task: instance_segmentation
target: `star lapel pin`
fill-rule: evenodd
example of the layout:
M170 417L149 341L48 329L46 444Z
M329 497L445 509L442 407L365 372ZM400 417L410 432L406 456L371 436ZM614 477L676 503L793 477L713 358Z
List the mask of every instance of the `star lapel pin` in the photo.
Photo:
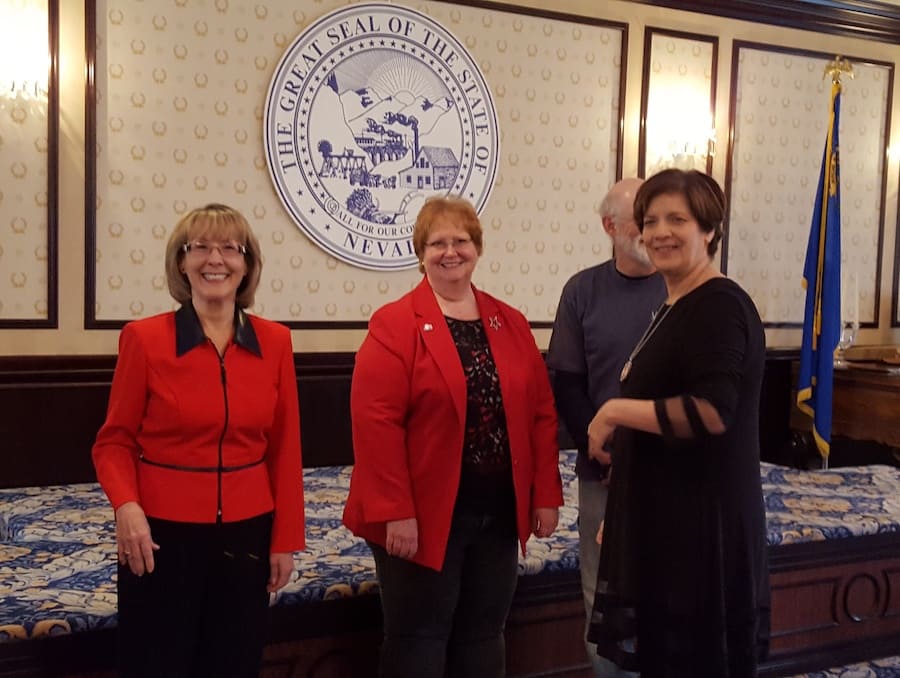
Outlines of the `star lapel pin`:
M499 316L494 315L489 318L489 322L491 329L495 330L499 330L502 325L498 317Z

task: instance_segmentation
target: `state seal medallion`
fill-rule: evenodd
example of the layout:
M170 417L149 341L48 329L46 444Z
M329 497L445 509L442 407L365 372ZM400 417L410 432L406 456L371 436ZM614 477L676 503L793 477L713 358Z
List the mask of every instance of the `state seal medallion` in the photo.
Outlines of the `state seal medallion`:
M367 269L396 270L417 266L411 234L419 207L431 196L453 194L469 199L479 213L487 201L495 179L499 155L499 131L493 99L478 66L462 44L437 22L418 11L391 4L366 3L347 6L324 16L304 30L286 50L273 75L265 104L264 143L270 173L278 196L295 223L322 249L346 263Z

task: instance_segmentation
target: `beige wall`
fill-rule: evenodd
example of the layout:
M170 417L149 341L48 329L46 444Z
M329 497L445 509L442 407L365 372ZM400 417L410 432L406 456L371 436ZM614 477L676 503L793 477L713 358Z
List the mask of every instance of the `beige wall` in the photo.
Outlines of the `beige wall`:
M83 10L75 2L61 2L60 117L59 330L0 330L0 355L93 354L115 353L117 330L83 330L84 307L84 151ZM719 36L719 60L716 115L717 146L721 151L715 156L713 174L724 184L728 129L731 53L734 39L767 43L819 51L826 45L835 52L895 63L900 55L900 47L855 39L819 34L728 20L613 0L601 4L603 15L597 15L597 4L591 0L561 0L555 9L629 24L625 114L624 175L637 173L643 39L645 25ZM861 331L860 343L900 342L900 331L890 329L890 307L893 278L896 274L893 259L897 207L898 161L895 153L888 159L882 259L880 328ZM360 331L297 331L293 334L296 351L355 351L364 333ZM900 147L900 88L895 87L893 100L887 103L892 113L891 148ZM799 345L799 330L769 331L769 345ZM543 330L536 331L539 343L545 347L550 332ZM523 6L545 7L540 1L519 2ZM844 219L853 218L848 207L844 205Z

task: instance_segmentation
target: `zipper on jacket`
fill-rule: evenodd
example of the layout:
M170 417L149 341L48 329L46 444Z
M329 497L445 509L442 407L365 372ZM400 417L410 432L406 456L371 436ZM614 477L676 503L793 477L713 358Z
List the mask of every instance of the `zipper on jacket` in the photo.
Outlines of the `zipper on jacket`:
M216 351L219 362L224 404L224 421L218 444L217 487L217 504L216 523L221 526L223 514L223 476L224 470L223 449L224 441L229 421L229 406L227 392L227 381L224 357L225 351L221 355Z

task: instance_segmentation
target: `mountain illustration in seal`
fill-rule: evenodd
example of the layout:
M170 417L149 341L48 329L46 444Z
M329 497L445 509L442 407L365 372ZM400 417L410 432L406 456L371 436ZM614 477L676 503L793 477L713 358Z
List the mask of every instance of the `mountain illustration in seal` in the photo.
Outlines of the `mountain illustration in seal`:
M411 220L424 200L431 195L446 192L454 186L460 167L459 158L462 141L462 129L458 110L445 84L430 68L408 55L389 50L374 50L345 60L334 68L317 94L309 125L309 138L317 159L317 174L332 196L357 217L376 223L398 223Z

